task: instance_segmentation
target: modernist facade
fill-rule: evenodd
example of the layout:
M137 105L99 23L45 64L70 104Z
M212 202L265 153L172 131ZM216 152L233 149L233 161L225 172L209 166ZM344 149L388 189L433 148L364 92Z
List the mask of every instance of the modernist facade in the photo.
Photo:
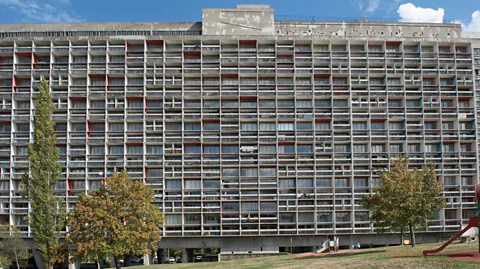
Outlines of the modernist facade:
M49 80L56 109L54 115L63 171L62 178L56 187L58 195L66 198L70 210L78 200L77 195L99 187L100 180L116 171L126 169L131 177L141 180L155 190L158 207L166 214L165 238L173 237L318 235L323 234L366 234L374 232L368 212L357 203L378 182L377 169L389 168L389 158L408 152L413 168L436 162L439 180L445 184L446 207L433 218L426 231L457 231L475 212L473 185L478 182L477 100L480 95L480 36L466 37L459 25L398 23L273 21L273 10L266 6L239 6L234 9L204 9L202 23L92 23L24 25L0 25L0 223L15 225L28 234L29 230L24 220L29 205L22 197L20 178L28 169L27 144L33 140L33 117L35 90L42 75Z

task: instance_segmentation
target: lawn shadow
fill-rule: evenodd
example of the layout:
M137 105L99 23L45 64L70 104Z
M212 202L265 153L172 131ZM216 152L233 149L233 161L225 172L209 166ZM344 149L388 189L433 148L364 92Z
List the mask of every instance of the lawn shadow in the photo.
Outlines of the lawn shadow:
M320 255L314 256L296 257L296 259L313 259L332 258L339 258L352 257L364 255L369 254L375 254L384 253L387 251L385 250L371 250L371 251L351 252L346 253L330 254Z

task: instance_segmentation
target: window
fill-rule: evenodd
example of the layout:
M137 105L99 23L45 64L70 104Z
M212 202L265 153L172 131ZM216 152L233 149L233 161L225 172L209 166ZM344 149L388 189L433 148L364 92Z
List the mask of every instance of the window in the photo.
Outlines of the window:
M276 211L277 209L277 203L275 202L262 202L261 201L260 206L261 211Z
M457 185L456 180L456 178L454 177L444 177L444 181L445 185L451 185L449 186L456 185Z
M313 179L297 179L297 188L313 188Z
M95 180L97 181L90 181L90 189L93 190L99 190L101 186L101 181Z
M234 145L226 145L222 146L222 153L225 154L238 154L239 152L239 147Z
M371 129L374 130L381 130L385 129L385 125L384 122L372 122L371 125Z
M238 108L238 102L236 101L222 101L222 108ZM261 105L263 103L260 103L260 107Z
M128 154L133 154L138 155L143 154L143 146L138 146L134 145L136 146L130 145L132 146L128 146Z
M86 127L85 124L72 124L72 131L77 132L84 132L86 131Z
M237 203L223 203L223 211L226 212L238 212L239 210L239 204Z
M367 128L367 124L364 122L354 122L353 125L353 129L356 130L366 130Z
M333 107L348 107L348 103L347 100L334 100L333 105Z
M17 109L29 109L30 107L30 102L28 101L17 101Z
M204 154L220 154L220 146L210 145L206 146L204 146L203 151Z
M128 108L143 108L144 103L143 102L142 100L131 100L129 101L128 102Z
M297 130L312 130L312 123L308 122L307 123L303 122L298 122L297 125Z
M67 130L67 125L63 123L57 123L55 126L55 131L58 132L66 132Z
M349 152L348 147L348 145L335 145L334 147L334 151L337 152L344 153Z
M471 144L461 144L460 147L460 152L470 152L471 150Z
M394 153L398 153L403 151L402 148L402 144L391 144L390 147L390 152Z
M185 104L184 104L186 108L199 108L201 107L201 103L200 101L196 102L198 101L187 101L189 102L185 102Z
M454 144L443 144L442 151L445 152L453 152L455 151L454 146Z
M255 177L259 174L257 174L257 169L255 168L241 168L241 176L244 177Z
M244 131L257 131L257 123L242 123L241 126L241 130Z
M316 187L322 187L327 188L331 187L331 179L325 178L323 179L316 179Z
M199 145L185 145L184 151L185 149L185 154L201 154L201 146Z
M260 145L260 148L259 153L262 154L275 154L276 152L276 146L274 145Z
M3 133L9 133L11 132L11 128L10 124L6 125L8 124L0 124L0 132ZM27 129L28 131L28 127L27 125Z
M109 150L109 154L114 154L123 155L124 153L124 147L122 146L110 146Z
M366 221L364 222L369 221L369 212L367 211L362 212L356 211L355 214L355 221L357 222Z
M95 155L101 155L105 154L105 147L103 146L90 146L90 154Z
M184 127L185 129L185 131L201 131L201 124L199 123L190 123L186 122Z
M128 131L143 131L143 123L128 123Z
M283 131L293 131L294 129L294 124L292 123L278 123L278 130Z
M371 146L371 152L374 153L380 153L385 152L385 145L375 145L375 144Z
M163 170L158 168L149 168L146 170L147 176L148 177L162 177L163 175Z
M312 101L310 100L298 100L297 99L296 104L297 107L310 108L312 107Z
M90 123L89 129L91 130L89 131L96 132L104 132L105 130L105 124L103 123Z
M312 151L312 145L297 145L297 153L311 153Z
M354 178L354 186L359 187L368 187L368 178Z
M426 144L425 147L425 152L437 152L438 150L438 145L436 144Z
M260 176L267 176L272 177L276 176L276 168L260 168Z
M317 215L317 222L322 222L331 223L332 221L332 213L320 212L318 212Z
M92 100L90 101L91 107L92 108L105 108L105 101L101 100L103 101L97 100Z
M109 127L110 127L109 131L118 132L123 132L124 130L124 123L109 123Z
M217 180L204 180L204 186L202 187L207 188L213 188L217 189L220 188L220 182Z
M351 220L351 213L349 212L336 212L336 221L339 222L350 222Z
M442 122L441 126L443 130L450 130L454 129L454 123L452 122Z
M182 181L180 180L166 180L166 189L182 189Z
M150 145L148 146L147 147L147 153L150 154L161 154L159 155L163 154L163 149L161 145Z
M201 189L201 180L185 180L185 189Z
M295 188L295 180L293 179L280 179L279 182L279 187L282 188Z
M278 149L278 153L282 154L283 153L287 154L294 153L294 145L279 145Z
M146 108L161 108L163 107L163 103L162 100L147 100L146 106L148 107Z
M336 178L335 181L335 187L349 187L349 180L345 178Z
M392 130L399 130L403 129L403 123L399 122L393 122L389 123L389 128Z
M204 131L216 131L220 130L220 124L218 123L204 123L203 128Z
M274 123L260 123L260 131L275 131L276 129L276 124Z
M353 147L353 151L356 152L363 153L367 152L367 145L354 145Z
M326 108L331 106L329 100L316 100L315 103L315 107L320 108Z
M28 147L23 147L17 146L16 151L17 154L15 155L18 155L23 156L28 155Z
M277 103L278 107L281 108L287 108L294 107L294 103L293 100L278 100Z
M416 101L411 100L407 100L406 103L406 107L409 108L419 107L419 103Z
M473 185L473 181L472 177L464 176L461 177L462 185Z
M253 101L242 101L241 104L241 108L256 108L257 106L257 102Z
M318 130L330 130L330 123L326 122L322 122L324 123L316 123L315 125L315 129Z
M418 144L408 144L407 149L409 153L421 152L420 151L420 145Z
M260 108L274 108L275 106L275 101L260 101L260 105L259 103ZM237 106L238 108L238 105Z
M205 108L219 108L219 102L217 101L204 101L203 106Z
M432 130L436 129L436 122L425 122L425 124L424 125L426 130Z
M231 176L234 177L238 177L239 175L239 169L237 168L223 168L223 170L222 175L227 177Z

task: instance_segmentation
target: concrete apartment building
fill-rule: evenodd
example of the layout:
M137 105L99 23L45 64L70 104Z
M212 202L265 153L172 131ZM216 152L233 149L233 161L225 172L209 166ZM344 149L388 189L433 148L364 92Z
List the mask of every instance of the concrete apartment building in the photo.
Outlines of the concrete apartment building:
M54 114L63 174L56 187L59 196L65 197L70 211L78 200L77 195L99 187L101 179L125 168L131 176L155 189L157 206L167 216L160 247L220 247L223 252L277 252L283 247L317 247L328 234L340 234L344 245L360 242L364 245L398 243L398 237L375 234L368 212L357 203L378 182L377 169L389 168L389 159L402 152L408 153L413 167L420 168L428 162L436 163L439 180L445 184L446 207L431 220L420 241L434 241L443 233L457 231L475 213L474 184L478 182L478 111L480 88L480 34L464 33L458 24L285 21L275 21L273 9L266 5L239 5L235 8L204 9L201 23L97 23L0 25L0 223L17 225L27 236L30 231L24 220L29 208L20 188L20 178L28 169L27 145L33 138L33 100L41 75L49 79L56 108Z

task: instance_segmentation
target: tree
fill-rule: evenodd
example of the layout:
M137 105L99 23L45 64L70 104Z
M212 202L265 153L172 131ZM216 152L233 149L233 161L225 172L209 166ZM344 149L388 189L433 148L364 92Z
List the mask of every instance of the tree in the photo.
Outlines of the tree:
M9 267L12 263L14 261L18 269L22 268L27 266L29 259L33 256L26 241L20 237L19 232L15 227L11 227L8 225L2 225L0 228L1 250L0 255L2 262L2 267Z
M59 243L59 238L62 230L65 226L65 210L63 201L56 197L54 190L55 185L61 174L61 167L58 162L59 158L59 151L56 145L57 140L54 130L55 123L52 119L52 115L55 108L53 104L51 95L47 80L42 77L38 88L39 96L35 101L34 130L34 142L30 144L28 149L30 169L30 174L25 174L22 178L22 187L25 191L25 196L29 200L31 208L30 214L28 220L32 233L33 239L39 243L39 251L47 268L51 268L55 262L59 262L63 261L61 246Z
M437 181L434 164L425 165L422 170L414 169L409 171L409 158L401 154L392 164L393 168L389 171L383 171L379 172L380 182L378 187L373 188L373 193L363 197L360 204L371 211L371 219L380 227L380 231L390 230L403 232L408 227L410 234L412 247L415 247L415 235L414 230L420 227L425 227L427 220L433 216L435 212L445 207L446 201L441 195L443 191L443 185Z
M119 174L115 174L103 181L99 190L91 191L90 196L80 195L79 201L75 206L74 211L68 216L67 223L69 230L66 241L74 251L74 258L78 259L99 261L108 255L113 255L117 269L120 268L119 258L129 254L137 255L148 254L156 250L156 244L161 238L159 232L163 226L163 216L158 207L152 204L153 200L153 191L141 182L130 179L124 170Z

